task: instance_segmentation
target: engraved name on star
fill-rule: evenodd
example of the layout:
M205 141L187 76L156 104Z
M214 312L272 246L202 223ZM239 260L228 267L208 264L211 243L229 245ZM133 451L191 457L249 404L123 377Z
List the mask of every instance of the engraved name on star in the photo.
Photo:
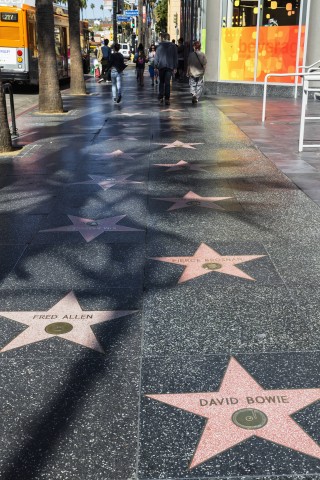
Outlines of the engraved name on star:
M200 440L195 450L189 469L193 468L246 440L252 437L259 437L263 439L285 447L320 459L320 447L290 416L320 399L320 389L286 389L266 390L245 370L235 358L231 358L219 390L211 392L168 394L154 394L146 395L147 397L205 418L206 420Z
M132 310L118 311L83 311L74 293L71 291L57 303L47 311L6 311L0 312L0 315L4 317L28 326L25 330L7 344L0 352L4 352L30 344L42 341L57 336L63 339L86 347L104 354L104 351L97 339L91 328L92 325L98 324L135 313L136 311Z
M126 233L136 231L142 231L144 230L124 226L122 225L118 225L118 221L119 222L127 216L123 215L113 217L98 219L98 220L68 215L68 217L74 225L69 225L43 230L39 232L79 232L85 240L87 242L89 242L105 232L119 232Z
M89 175L89 177L93 180L89 180L81 182L76 182L72 183L73 185L78 184L96 184L100 186L103 190L107 190L115 185L134 184L141 184L144 182L133 181L127 180L128 178L132 176L133 175L126 175L110 176L110 177L98 175Z
M185 143L177 140L171 143L155 143L153 144L160 145L166 145L162 148L166 149L175 148L196 149L195 148L193 145L201 145L204 143L190 143L187 142Z
M175 203L166 210L169 211L186 208L195 207L202 207L206 208L219 210L224 211L225 209L218 205L213 202L227 200L233 197L202 197L191 191L190 191L181 198L177 197L153 198L157 200Z
M202 164L195 164L189 163L183 160L181 160L175 164L154 164L154 166L159 167L170 167L168 168L167 168L166 172L179 171L208 171L201 167L208 167L208 165Z
M193 256L173 257L153 257L151 259L169 263L186 266L178 282L179 284L209 273L220 273L233 276L238 277L252 281L256 280L235 266L242 263L264 257L266 255L245 255L231 256L233 255L223 256L216 251L203 243L202 243Z

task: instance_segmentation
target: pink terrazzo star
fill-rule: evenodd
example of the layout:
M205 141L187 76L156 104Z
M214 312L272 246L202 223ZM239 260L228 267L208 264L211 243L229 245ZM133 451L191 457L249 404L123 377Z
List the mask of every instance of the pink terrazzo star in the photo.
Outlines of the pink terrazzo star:
M165 109L161 110L161 114L163 112L180 112L183 110L179 109L175 109L169 108L167 109ZM179 118L178 116L177 118Z
M130 181L126 179L130 177L133 175L121 175L109 177L98 175L89 175L89 176L92 180L85 181L81 182L75 182L71 184L96 184L100 186L103 190L107 190L115 185L132 184L141 184L144 182Z
M148 114L141 112L134 112L132 113L119 113L116 115L122 116L126 116L130 117L137 116L144 116Z
M203 167L208 167L208 165L202 164L192 164L185 161L181 159L178 163L174 164L154 164L154 166L161 167L170 167L166 170L167 172L172 171L188 171L186 170L193 171L206 171Z
M166 149L177 148L194 149L196 148L192 146L195 145L200 145L204 143L185 143L177 140L171 143L155 143L153 144L160 145L166 145L162 148Z
M146 395L147 397L203 417L207 419L203 432L189 467L191 469L242 442L254 436L259 437L297 451L320 459L320 447L290 416L296 412L320 399L320 389L264 390L254 379L235 359L231 358L219 390L215 392Z
M221 206L215 204L214 202L220 201L232 198L233 197L202 197L191 191L190 191L181 198L174 197L160 198L153 198L156 200L165 201L175 203L166 211L170 211L180 209L193 207L195 206L224 211L224 208L220 207Z
M86 241L89 242L105 232L119 232L126 233L136 231L142 231L144 230L118 225L118 222L125 218L127 216L125 215L99 219L97 220L68 215L68 218L72 221L73 225L69 225L50 229L42 230L39 232L57 232L61 231L66 232L79 232Z
M171 263L178 265L184 265L185 267L184 271L179 280L178 283L182 283L209 273L217 272L254 281L254 279L238 268L235 265L263 257L266 255L254 255L222 256L217 252L203 243L202 243L193 256L183 257L153 257L152 259L164 262Z
M47 311L10 311L0 312L1 316L18 322L28 326L25 330L16 337L0 351L3 352L34 343L39 342L57 336L64 339L84 346L102 353L104 352L90 326L135 313L135 311L83 311L80 306L72 290L66 296Z

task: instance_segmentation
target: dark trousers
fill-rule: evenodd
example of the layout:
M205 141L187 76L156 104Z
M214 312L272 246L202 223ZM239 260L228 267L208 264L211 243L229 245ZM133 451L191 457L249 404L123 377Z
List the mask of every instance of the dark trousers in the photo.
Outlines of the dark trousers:
M163 69L159 69L159 94L157 98L162 99L164 95L166 99L169 100L170 96L170 82L172 77L173 71L172 69L164 68Z
M110 64L108 60L104 60L104 58L101 62L102 68L102 70L100 78L104 78L104 80L111 80L111 70L109 70L109 66Z

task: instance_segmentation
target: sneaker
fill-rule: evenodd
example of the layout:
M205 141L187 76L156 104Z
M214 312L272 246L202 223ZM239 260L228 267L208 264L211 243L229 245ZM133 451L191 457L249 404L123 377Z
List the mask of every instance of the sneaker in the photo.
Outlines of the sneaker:
M120 95L119 95L116 101L118 103L122 102L121 101L122 96Z
M196 96L194 94L192 98L192 103L195 104L199 101L198 100Z
M101 77L98 81L98 83L100 83L104 81L103 77L102 79Z
M166 99L165 102L166 105L170 105L170 100L168 99Z
M117 99L115 97L113 100L114 103L117 103Z
M152 82L151 86L153 87L154 86L154 82Z
M159 98L159 104L162 105L163 105L164 101L162 97L160 100Z

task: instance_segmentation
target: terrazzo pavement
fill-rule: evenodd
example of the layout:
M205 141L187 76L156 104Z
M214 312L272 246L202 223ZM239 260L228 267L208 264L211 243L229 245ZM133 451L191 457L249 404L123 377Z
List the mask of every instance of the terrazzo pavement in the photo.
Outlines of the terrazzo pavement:
M0 480L152 480L161 479L320 480L320 395L319 350L320 208L316 200L319 151L296 154L296 143L287 136L297 130L298 107L293 101L277 99L268 105L276 119L259 126L259 99L205 97L196 105L192 105L187 85L174 83L170 107L158 107L156 91L145 78L145 88L137 87L132 68L125 70L122 103L113 105L110 84L98 84L91 76L87 81L88 96L73 97L63 92L65 115L44 116L31 109L16 119L21 136L15 142L24 148L15 156L1 156L0 251L1 266L0 291L0 383L1 407Z

